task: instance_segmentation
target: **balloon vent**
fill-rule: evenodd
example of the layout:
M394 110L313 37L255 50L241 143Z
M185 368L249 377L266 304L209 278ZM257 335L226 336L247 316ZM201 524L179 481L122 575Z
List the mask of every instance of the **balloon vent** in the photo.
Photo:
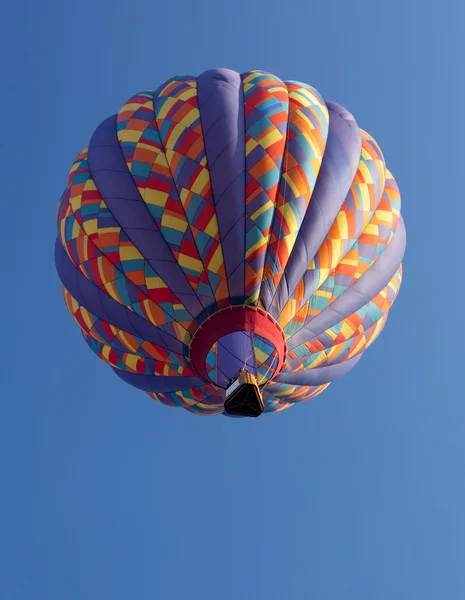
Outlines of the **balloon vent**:
M261 392L256 379L253 374L244 369L240 373L238 377L229 385L225 392L225 403L224 401L225 412L231 415L256 418L264 412L264 406Z

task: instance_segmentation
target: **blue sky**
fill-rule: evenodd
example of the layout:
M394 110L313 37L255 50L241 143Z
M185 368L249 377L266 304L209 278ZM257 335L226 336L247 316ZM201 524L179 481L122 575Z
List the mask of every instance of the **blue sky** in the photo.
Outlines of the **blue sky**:
M75 3L47 0L4 5L0 46L2 77L2 236L2 293L0 463L1 496L0 589L4 600L164 599L371 600L462 600L465 596L465 397L462 374L464 328L463 311L463 148L465 85L463 73L465 9L463 3L446 0L438 4L420 0L305 2L221 1L164 3L85 0ZM282 78L308 81L327 98L345 105L380 144L401 189L408 239L403 286L384 333L351 374L307 405L256 421L204 418L160 406L116 378L86 347L63 305L53 262L55 211L71 162L103 118L116 112L128 97L177 73L198 73L213 67L269 70Z

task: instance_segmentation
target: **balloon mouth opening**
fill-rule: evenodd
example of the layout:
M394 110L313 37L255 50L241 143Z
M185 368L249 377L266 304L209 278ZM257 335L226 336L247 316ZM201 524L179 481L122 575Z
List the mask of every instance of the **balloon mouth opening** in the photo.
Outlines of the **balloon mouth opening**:
M241 305L225 308L208 317L194 333L190 346L189 359L197 375L209 383L213 383L218 387L226 389L230 380L237 377L241 369L245 368L254 374L259 385L276 378L282 369L287 355L287 346L284 332L276 320L263 310L254 306ZM242 345L236 353L228 354L228 339L230 346L235 337L236 344L241 335L248 336L249 343L252 353L246 350L247 346ZM265 357L261 364L257 359L256 352L252 359L253 350L257 351L257 346L261 347L258 353ZM268 354L263 352L263 346L268 346Z

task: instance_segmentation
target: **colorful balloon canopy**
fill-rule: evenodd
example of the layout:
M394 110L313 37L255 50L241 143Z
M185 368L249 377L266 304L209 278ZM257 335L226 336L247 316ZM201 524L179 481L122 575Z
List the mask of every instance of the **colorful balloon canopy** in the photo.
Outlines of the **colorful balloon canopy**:
M175 76L156 88L131 97L118 113L102 122L74 163L57 212L58 234L55 257L66 304L90 348L126 382L146 392L157 401L202 415L224 414L224 389L243 367L255 375L262 390L265 412L279 411L313 397L354 367L382 330L400 287L406 236L400 212L400 193L375 140L358 126L353 116L343 106L324 100L312 86L296 81L284 81L261 70L241 74L221 68L195 76Z

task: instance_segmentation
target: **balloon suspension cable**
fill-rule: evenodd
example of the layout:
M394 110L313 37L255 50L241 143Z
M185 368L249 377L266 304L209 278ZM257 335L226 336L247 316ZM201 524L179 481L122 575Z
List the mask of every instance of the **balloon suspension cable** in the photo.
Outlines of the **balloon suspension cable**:
M263 389L269 384L271 380L268 376L272 368L273 368L278 357L276 353L271 364L261 380L258 385ZM266 383L264 385L263 382L264 380L267 379Z
M284 182L282 194L283 202L282 206L284 206L286 199L286 194L288 185L287 178L286 178L289 159L289 153L287 148L289 131L289 127L287 127L286 137L285 158L282 172L281 173L281 177L285 176L284 177ZM275 356L271 364L259 384L262 390L270 383L269 377L264 385L262 385L265 380L277 361L278 357L276 353ZM281 241L281 236L283 229L283 218L279 219L280 222L278 238L278 242L276 248L276 259L279 260L279 248ZM278 209L279 208L275 208L275 215ZM272 300L272 302L276 293L276 290ZM279 196L278 199L279 202Z
M243 368L245 369L247 368L247 364L249 361L254 355L254 335L251 331L251 347L249 353L245 359L244 362Z
M288 118L286 133L285 154L284 164L281 173L281 178L285 177L284 178L284 182L282 194L283 201L282 206L286 203L286 194L288 185L287 176L286 178L288 168L289 158L288 144L289 136L289 113ZM281 236L283 229L283 212L279 220L280 224L279 227L278 242L276 248L276 261L279 261L279 249L281 241ZM270 303L270 307L275 297L277 292L277 287ZM275 216L278 209L276 207L275 212ZM279 265L281 271L283 266ZM279 201L279 194L278 196L278 203Z

